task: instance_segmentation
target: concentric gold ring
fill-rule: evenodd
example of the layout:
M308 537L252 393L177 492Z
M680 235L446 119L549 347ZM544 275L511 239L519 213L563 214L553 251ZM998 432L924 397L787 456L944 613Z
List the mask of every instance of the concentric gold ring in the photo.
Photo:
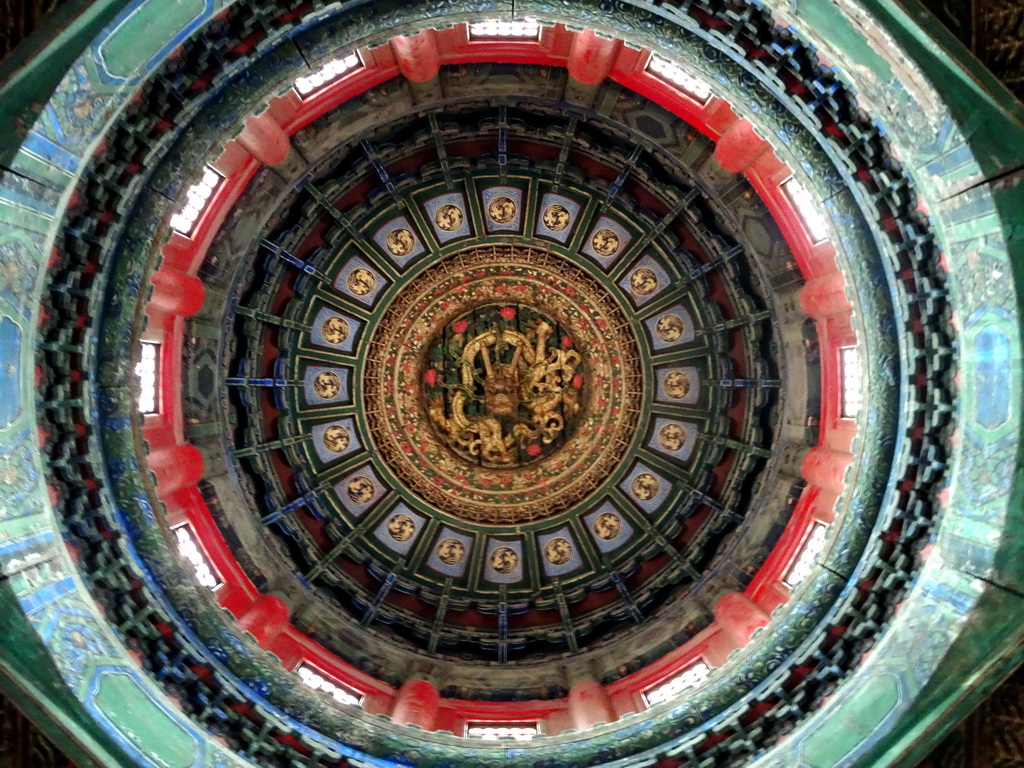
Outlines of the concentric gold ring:
M506 245L469 248L428 268L405 287L376 325L365 362L362 392L371 436L380 457L409 490L439 510L472 522L508 525L551 517L585 500L609 479L626 453L635 434L644 385L636 337L622 309L608 291L584 271L563 258L537 248ZM474 461L483 434L520 449L540 455L537 461ZM514 331L513 317L538 317L543 333ZM471 391L475 377L479 396L471 409L462 398L459 414L451 407L459 391ZM469 329L466 316L491 318L476 326L472 359L465 361ZM465 382L444 369L445 355L455 355L454 371L467 371ZM500 357L494 348L500 344L519 345L520 354ZM572 431L559 429L554 411L572 417ZM544 326L556 323L565 333L552 339ZM439 375L456 396L441 398ZM490 396L499 389L486 378L501 379L502 397ZM510 423L519 412L515 435ZM493 425L505 418L504 431ZM536 404L545 398L545 410Z

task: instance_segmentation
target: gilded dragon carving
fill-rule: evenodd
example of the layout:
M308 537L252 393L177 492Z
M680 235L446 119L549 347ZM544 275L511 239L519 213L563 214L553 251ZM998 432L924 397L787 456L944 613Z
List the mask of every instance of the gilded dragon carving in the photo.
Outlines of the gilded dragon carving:
M428 415L450 446L458 452L494 465L514 465L523 461L522 452L531 457L539 456L544 448L565 435L567 425L579 412L583 381L581 356L566 335L561 347L549 343L556 330L547 320L536 316L529 324L525 333L516 329L494 325L468 339L454 363L455 383L446 387L446 393L428 397ZM457 349L461 338L457 337L450 346Z

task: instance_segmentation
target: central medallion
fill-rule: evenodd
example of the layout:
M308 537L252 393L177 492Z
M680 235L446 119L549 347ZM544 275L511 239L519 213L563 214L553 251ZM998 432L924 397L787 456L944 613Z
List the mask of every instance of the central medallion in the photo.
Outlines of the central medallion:
M596 279L570 261L535 247L490 245L462 251L432 265L403 286L374 329L365 363L362 387L367 424L378 455L404 487L436 509L473 522L507 525L547 518L576 506L613 479L634 438L642 400L643 381L636 337L619 303Z
M514 467L541 461L559 449L573 434L580 419L586 378L583 360L569 331L548 315L522 303L483 305L447 324L428 347L424 385L425 407L442 442L470 463L496 467Z

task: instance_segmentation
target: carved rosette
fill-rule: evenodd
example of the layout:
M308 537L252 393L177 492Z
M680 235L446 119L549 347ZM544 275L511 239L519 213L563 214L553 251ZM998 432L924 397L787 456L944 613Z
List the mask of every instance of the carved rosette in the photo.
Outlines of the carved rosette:
M644 386L635 335L619 305L599 283L568 261L540 249L507 245L471 248L428 268L404 289L377 324L367 357L363 382L364 405L373 443L388 466L413 493L443 512L474 522L506 525L547 518L584 501L615 474L635 435Z

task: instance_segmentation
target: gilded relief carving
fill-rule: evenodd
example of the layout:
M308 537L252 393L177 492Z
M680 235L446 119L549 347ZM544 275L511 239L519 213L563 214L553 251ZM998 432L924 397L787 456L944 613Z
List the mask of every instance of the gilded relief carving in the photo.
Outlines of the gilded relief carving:
M635 432L643 389L636 338L619 304L592 278L566 260L541 249L508 245L469 248L425 269L396 298L374 329L361 384L370 432L380 456L410 491L436 508L470 521L505 524L546 518L579 503L597 491L620 464Z
M316 375L313 382L313 390L318 397L328 400L337 397L341 390L341 380L337 373L330 371L325 371Z
M671 398L676 399L682 399L686 397L690 390L690 384L689 377L684 373L680 371L673 371L666 376L664 380L663 387L666 395Z
M674 342L681 338L685 327L682 318L677 315L669 314L658 319L656 326L656 332L661 340L668 343Z
M516 204L512 199L506 196L500 196L494 198L489 204L487 210L489 218L496 224L504 225L509 224L515 219L516 213Z
M465 554L465 545L461 540L452 537L448 537L443 539L438 543L435 551L439 560L444 564L450 566L454 566L461 562Z
M349 498L352 502L358 505L363 505L367 503L372 499L375 492L375 486L372 480L368 477L364 475L360 475L351 479L347 485L346 491Z
M348 288L354 296L365 296L372 292L376 284L376 281L373 274L370 270L361 267L354 270L348 275L346 283Z
M411 231L404 228L396 228L387 234L385 238L385 243L388 250L391 254L397 257L403 257L409 255L415 248L415 240Z
M633 272L630 276L629 281L630 288L632 292L639 296L644 296L652 294L658 288L658 281L656 273L652 269L645 267L641 267Z
M324 321L321 328L321 335L326 343L334 345L339 345L345 342L348 338L350 333L350 329L349 325L345 319L339 316L331 316Z
M550 564L558 566L565 565L571 560L573 552L572 544L568 539L559 536L551 539L547 542L544 548L544 554L545 558Z
M620 243L619 236L612 229L603 228L595 232L591 240L591 244L594 251L597 255L606 258L610 257L615 254L619 247Z
M387 529L390 536L397 542L403 542L407 541L414 535L416 528L414 520L409 516L405 514L397 514L390 519L387 525Z
M467 460L502 466L515 466L548 456L551 447L561 445L579 413L585 379L581 357L568 334L557 338L557 324L551 319L532 312L531 320L521 320L525 313L509 306L480 307L471 316L457 319L437 340L429 353L434 365L424 374L429 416L448 446ZM479 332L466 338L470 325Z
M571 222L571 214L565 206L556 203L548 206L544 211L542 215L545 226L552 232L561 232L567 229Z
M616 538L621 531L622 527L621 521L617 515L609 512L604 512L595 519L592 527L598 538L606 541L610 541Z
M660 446L669 452L676 452L681 449L685 441L686 436L683 427L678 424L671 423L666 425L659 431L658 438Z
M334 453L342 453L347 449L350 443L350 436L348 431L345 427L338 425L330 425L324 432L322 436L323 445L330 451Z
M447 232L454 232L460 228L464 219L464 214L460 208L451 204L445 204L438 209L435 215L435 222L440 230Z
M499 546L491 552L490 563L492 568L498 573L504 575L508 575L514 572L518 566L519 556L513 548L506 546Z
M641 501L649 501L657 496L660 489L660 483L657 477L650 473L645 472L636 476L632 482L630 488L635 497Z

